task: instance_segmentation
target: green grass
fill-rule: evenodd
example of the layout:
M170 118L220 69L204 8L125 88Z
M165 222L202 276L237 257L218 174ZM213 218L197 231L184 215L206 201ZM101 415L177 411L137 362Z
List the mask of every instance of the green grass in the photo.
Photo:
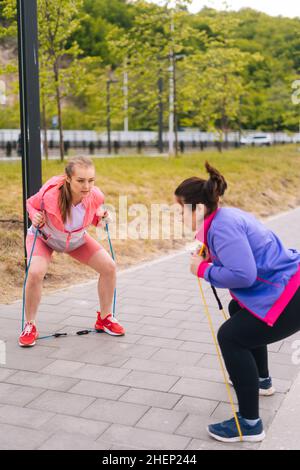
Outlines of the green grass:
M264 148L247 148L227 150L222 153L211 151L189 154L177 158L121 157L106 159L94 159L97 176L96 183L106 195L106 202L118 206L118 197L127 195L129 204L138 203L149 205L153 203L173 203L173 194L176 187L182 180L193 175L206 178L204 163L206 159L224 175L228 183L228 188L223 203L227 205L236 206L254 213L259 216L266 216L282 211L300 204L300 151L293 145ZM18 219L21 223L8 223L0 222L0 245L1 277L0 281L1 293L0 302L20 296L23 273L22 190L21 162L16 162L0 163L0 220ZM115 241L119 266L125 266L179 246L180 242L163 240L155 241L143 240L135 241ZM92 276L88 269L69 259L68 255L60 255L55 258L44 286L51 288L62 286ZM64 173L64 164L53 160L47 162L43 160L43 183L53 175ZM74 274L62 275L66 270L70 271Z

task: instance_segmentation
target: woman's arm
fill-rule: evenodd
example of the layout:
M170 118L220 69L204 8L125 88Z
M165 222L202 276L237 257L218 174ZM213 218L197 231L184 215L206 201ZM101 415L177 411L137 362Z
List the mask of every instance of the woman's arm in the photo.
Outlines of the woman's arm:
M103 216L105 211L101 206L103 205L105 198L104 194L101 192L99 188L95 186L93 189L93 193L95 205L95 213L91 224L97 227Z
M42 189L28 199L27 198L26 205L27 211L29 215L30 220L33 222L33 219L35 215L41 211L42 191Z
M202 277L214 286L221 288L243 288L250 287L256 281L257 273L256 263L248 239L245 229L240 225L224 227L213 235L213 245L214 251L223 266L217 266L213 264L200 264L198 271L198 275Z

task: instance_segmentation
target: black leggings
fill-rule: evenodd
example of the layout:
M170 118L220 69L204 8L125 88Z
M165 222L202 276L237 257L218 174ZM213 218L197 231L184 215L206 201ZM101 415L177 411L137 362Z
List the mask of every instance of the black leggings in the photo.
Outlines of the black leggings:
M284 339L300 330L300 287L295 294L272 328L246 310L241 308L236 301L232 300L229 305L229 311L231 318L226 321L220 328L218 332L218 339L227 370L232 381L237 395L241 416L247 419L257 419L259 416L259 378L269 377L267 345Z

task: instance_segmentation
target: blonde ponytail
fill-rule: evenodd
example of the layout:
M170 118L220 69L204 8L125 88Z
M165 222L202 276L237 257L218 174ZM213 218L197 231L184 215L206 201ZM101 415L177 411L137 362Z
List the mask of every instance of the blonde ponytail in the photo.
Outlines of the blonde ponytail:
M61 214L62 219L65 224L68 217L69 219L71 214L72 200L72 195L70 185L71 184L67 181L67 177L72 178L74 171L74 166L78 165L86 167L90 167L94 165L90 158L82 156L74 157L68 160L68 162L65 168L65 173L66 179L63 184L59 189L60 191L58 203Z

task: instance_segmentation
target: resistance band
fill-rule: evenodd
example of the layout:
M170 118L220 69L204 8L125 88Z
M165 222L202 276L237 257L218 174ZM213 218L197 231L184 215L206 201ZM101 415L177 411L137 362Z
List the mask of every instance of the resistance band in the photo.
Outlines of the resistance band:
M233 399L225 370L218 342L215 333L212 320L204 294L200 278L197 277L201 296L202 298L204 309L210 328L213 339L215 346L222 373L223 373L224 381L227 391L229 399L234 416L235 421L239 435L241 441L243 441L243 437L240 426L233 400ZM220 310L222 310L224 317L226 320L226 315L220 300L217 295L216 290L212 289L217 298ZM205 247L203 243L198 255L201 256Z

